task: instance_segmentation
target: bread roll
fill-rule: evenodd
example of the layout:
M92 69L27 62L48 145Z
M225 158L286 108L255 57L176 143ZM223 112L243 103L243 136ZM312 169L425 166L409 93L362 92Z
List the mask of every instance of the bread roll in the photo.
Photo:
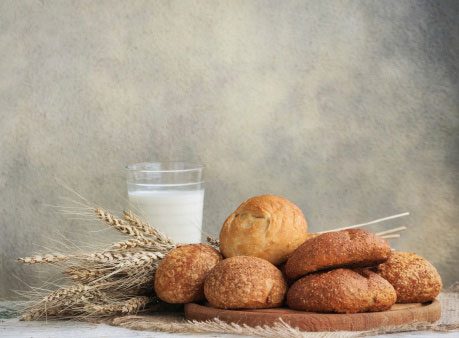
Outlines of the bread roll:
M394 252L386 262L378 266L376 270L378 274L390 282L396 290L397 296L397 303L421 303L431 301L440 293L442 286L441 278L434 266L425 259L413 253L403 252Z
M287 295L287 303L290 308L297 310L316 312L350 313L383 311L388 309L396 302L396 294L394 289L390 283L375 273L365 269L356 270L342 269L337 269L326 272L321 272L305 276L293 284L290 288Z
M222 227L220 234L220 248L224 257L230 257L243 255L259 257L277 265L285 261L288 255L292 253L296 248L304 242L307 236L307 222L302 212L296 205L284 198L272 195L263 195L250 198L244 202L227 218Z
M170 251L167 255L160 263L156 271L154 283L155 292L160 299L169 303L188 303L203 300L204 296L203 287L205 278L209 272L216 264L222 260L220 253L209 245L201 244L191 244L178 247Z
M367 267L374 266L387 260L391 253L390 247L385 240L367 231L359 229L351 229L335 232L326 233L309 239L300 246L289 258L286 264L285 270L286 274L289 278L298 278L306 274L321 270L339 267Z
M205 281L204 286L205 296L211 306L218 308L231 309L249 309L278 307L282 304L286 290L286 283L280 271L273 265L267 261L256 257L244 256L236 256L224 260L217 265L209 274Z

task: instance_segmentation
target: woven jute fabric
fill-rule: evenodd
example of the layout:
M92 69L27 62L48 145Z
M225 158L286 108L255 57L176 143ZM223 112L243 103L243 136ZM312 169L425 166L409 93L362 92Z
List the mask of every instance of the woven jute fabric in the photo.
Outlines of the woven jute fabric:
M338 332L303 332L281 321L271 326L255 327L233 324L228 324L217 319L205 322L189 321L184 318L182 314L156 314L137 316L118 317L111 320L109 324L136 330L153 331L161 331L175 333L227 333L254 336L271 337L348 337L365 336L377 334L391 333L413 331L432 331L443 332L459 330L459 284L456 284L446 292L441 293L438 298L441 303L442 311L442 315L440 320L434 323L420 323L391 327L384 327L376 330L355 332L342 331Z

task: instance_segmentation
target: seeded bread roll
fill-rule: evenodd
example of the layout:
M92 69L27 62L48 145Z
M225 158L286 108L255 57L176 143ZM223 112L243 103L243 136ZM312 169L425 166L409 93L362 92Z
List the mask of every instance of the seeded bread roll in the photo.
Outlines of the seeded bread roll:
M227 218L222 227L220 234L220 246L222 253L225 257L241 256L242 255L259 257L267 260L276 265L284 262L293 251L306 240L307 234L307 222L302 212L296 205L284 198L272 195L263 195L250 198L244 202Z
M156 271L154 283L155 292L160 299L169 303L186 303L204 300L204 296L203 287L205 278L209 272L216 264L222 260L220 253L209 245L201 244L191 244L178 247L170 251L167 255L160 263Z
M338 313L376 312L388 310L396 301L396 294L394 289L390 283L375 273L366 269L351 270L347 269L337 269L326 272L321 272L305 276L293 284L290 288L287 294L287 303L289 307L293 309L313 312Z
M236 256L224 260L217 265L209 274L205 281L204 286L205 296L211 306L218 308L231 309L249 309L278 307L282 304L287 288L286 283L280 270L267 261L256 257L242 256Z
M359 229L351 229L342 231L326 233L309 239L300 246L289 258L286 264L285 270L286 274L289 278L298 278L309 273L339 267L367 267L374 266L387 260L391 253L390 247L385 240L367 231Z
M431 301L440 293L442 286L441 278L434 266L425 259L413 253L401 252L394 252L386 262L378 266L376 270L378 274L390 282L396 290L397 296L397 303L421 303Z

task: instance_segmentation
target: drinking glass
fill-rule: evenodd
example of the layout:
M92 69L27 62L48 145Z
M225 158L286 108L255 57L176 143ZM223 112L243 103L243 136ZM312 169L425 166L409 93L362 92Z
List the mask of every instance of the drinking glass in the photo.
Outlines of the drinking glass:
M127 173L127 185L129 201L134 212L139 214L149 223L178 243L197 243L201 241L204 194L203 172L204 166L197 163L185 162L146 162L128 165L126 169Z

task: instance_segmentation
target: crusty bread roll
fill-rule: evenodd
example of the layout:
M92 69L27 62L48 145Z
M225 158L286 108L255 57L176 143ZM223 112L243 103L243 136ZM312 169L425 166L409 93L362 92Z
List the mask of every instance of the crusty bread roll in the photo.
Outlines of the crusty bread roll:
M211 306L218 308L233 309L249 309L278 307L282 304L287 287L281 272L273 265L267 261L256 257L244 256L236 256L221 261L208 275L204 284L204 288L205 296Z
M170 251L167 255L160 263L156 271L154 283L155 292L160 299L169 303L186 303L203 300L204 296L203 287L205 278L209 272L216 264L222 260L220 253L209 245L201 244L191 244L178 247Z
M290 288L287 294L287 303L290 308L297 310L316 312L350 313L383 311L388 309L396 302L396 294L394 289L390 283L375 273L365 269L354 270L344 269L337 269L326 272L321 272L305 276L294 283Z
M441 278L434 266L425 259L413 253L403 252L394 252L386 262L378 266L376 270L378 274L390 282L396 290L397 296L397 303L421 303L431 301L440 293L442 286Z
M302 212L296 205L284 198L272 195L263 195L250 198L244 202L227 218L222 227L220 234L220 248L224 257L230 257L242 255L253 256L265 259L276 265L281 263L300 245L304 242L307 236L307 222Z
M359 229L350 229L341 231L326 233L309 239L302 244L289 258L286 264L285 270L286 274L289 278L298 278L306 274L321 270L339 267L367 267L374 266L387 260L391 253L390 247L385 240L367 231Z

